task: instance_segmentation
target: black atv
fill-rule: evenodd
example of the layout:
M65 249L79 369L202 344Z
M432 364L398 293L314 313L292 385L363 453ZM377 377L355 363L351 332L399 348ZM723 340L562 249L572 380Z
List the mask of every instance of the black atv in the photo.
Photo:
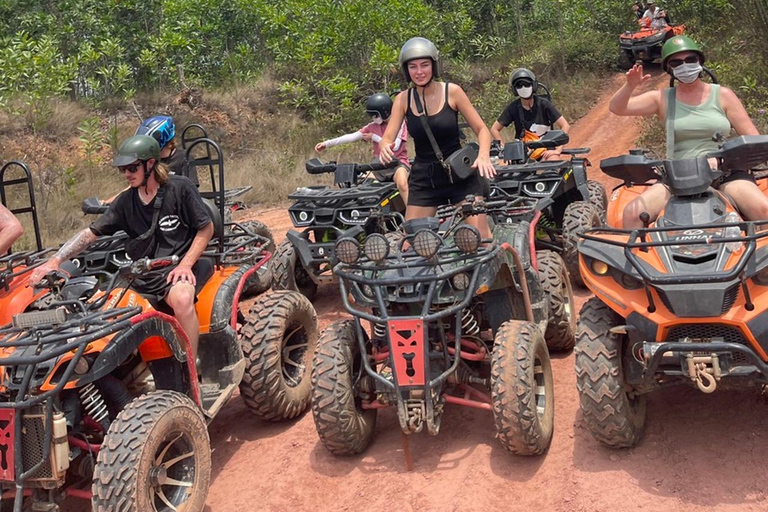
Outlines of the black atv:
M298 290L312 300L320 284L333 283L336 279L332 272L334 244L345 231L356 226L362 227L362 234L385 233L397 230L404 221L405 205L394 182L379 182L367 177L368 173L394 167L400 163L393 161L388 167L377 162L364 164L351 163L339 164L332 162L324 163L314 157L305 164L307 172L314 175L333 172L335 188L327 186L301 187L287 197L295 201L289 209L292 224L301 231L289 230L284 241L279 244L269 266L272 274L272 288L278 290Z
M554 411L553 379L545 336L553 322L552 302L569 303L567 273L559 256L548 250L535 257L531 254L530 225L520 217L534 214L535 199L517 198L484 203L470 196L462 206L440 209L438 217L405 222L405 239L396 243L381 234L371 234L359 241L360 230L348 232L335 243L335 254L341 262L334 270L339 278L342 300L353 319L337 321L324 330L318 343L312 376L312 409L316 428L324 446L334 454L354 454L363 451L371 442L378 409L395 407L402 432L409 435L426 429L432 435L438 434L445 405L450 403L492 411L499 440L505 448L519 455L533 455L545 452L552 438ZM467 217L482 213L511 216L516 222L495 224L492 240L481 240L479 230L465 222ZM540 279L541 274L558 276L560 287ZM575 324L571 317L564 320L572 343Z
M556 147L568 143L568 135L561 131L555 130L547 133L538 141L525 143L518 140L507 143L503 149L503 158L508 165L496 165L497 175L491 183L490 199L522 197L538 199L536 210L540 213L532 222L536 230L535 244L537 249L561 252L571 278L576 285L583 286L579 271L577 245L579 235L588 229L605 224L607 194L603 184L587 179L587 167L591 166L588 159L581 156L589 152L589 148L564 149L562 154L573 157L569 160L547 161L530 161L530 154L537 149Z

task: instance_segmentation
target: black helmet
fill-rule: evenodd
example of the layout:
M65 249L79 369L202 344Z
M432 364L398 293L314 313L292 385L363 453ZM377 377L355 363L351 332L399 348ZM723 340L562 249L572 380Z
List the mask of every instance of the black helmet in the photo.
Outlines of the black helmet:
M439 78L441 73L441 63L438 48L429 40L422 37L415 37L408 40L402 47L399 56L399 63L406 79L409 83L411 80L407 67L407 63L412 60L423 58L430 58L433 63L432 72L433 78Z
M384 120L388 119L391 115L393 103L389 95L385 93L377 93L372 95L367 99L365 111L370 115L376 114Z
M527 80L531 82L533 89L533 93L536 94L538 86L538 82L534 73L526 68L517 68L512 71L509 81L509 86L512 90L514 94L517 94L515 87L516 83L520 80Z
M129 165L138 160L145 161L152 159L159 161L160 157L160 149L158 141L153 136L143 135L135 135L125 140L120 146L117 154L114 158L112 164L115 168Z

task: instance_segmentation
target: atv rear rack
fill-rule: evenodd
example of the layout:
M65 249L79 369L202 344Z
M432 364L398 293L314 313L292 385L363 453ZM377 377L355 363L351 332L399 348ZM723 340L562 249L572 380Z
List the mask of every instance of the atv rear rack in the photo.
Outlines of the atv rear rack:
M7 290L11 281L15 278L29 271L42 264L46 261L47 257L55 249L45 249L38 251L27 251L16 253L8 254L0 258L0 288Z

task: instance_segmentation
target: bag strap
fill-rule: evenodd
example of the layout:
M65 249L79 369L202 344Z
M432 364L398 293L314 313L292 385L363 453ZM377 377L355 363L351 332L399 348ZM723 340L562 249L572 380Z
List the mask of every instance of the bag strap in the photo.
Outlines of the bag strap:
M422 105L419 96L418 90L414 89L414 102L419 116L418 116L431 144L437 158L440 163L447 169L448 169L447 165L444 160L443 155L436 141L433 133L430 127L429 127L427 118L428 114Z
M676 96L674 87L667 88L666 130L667 159L671 159L673 154L675 141L674 126L674 120L676 105Z
M146 232L139 236L136 240L142 241L147 239L155 233L158 223L160 210L162 205L165 188L166 187L162 186L158 189L153 206L154 213L153 214L152 223L150 227Z

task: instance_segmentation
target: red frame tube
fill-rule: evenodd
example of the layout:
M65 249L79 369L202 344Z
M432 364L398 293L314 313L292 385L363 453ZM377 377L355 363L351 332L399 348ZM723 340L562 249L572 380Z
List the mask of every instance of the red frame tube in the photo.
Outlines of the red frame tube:
M83 440L70 435L68 437L68 441L70 445L78 448L85 451L85 452L98 454L101 448L101 444L91 444L87 443Z
M76 498L90 500L94 497L91 490L75 488L71 487L67 489L66 488L65 493L69 496Z

